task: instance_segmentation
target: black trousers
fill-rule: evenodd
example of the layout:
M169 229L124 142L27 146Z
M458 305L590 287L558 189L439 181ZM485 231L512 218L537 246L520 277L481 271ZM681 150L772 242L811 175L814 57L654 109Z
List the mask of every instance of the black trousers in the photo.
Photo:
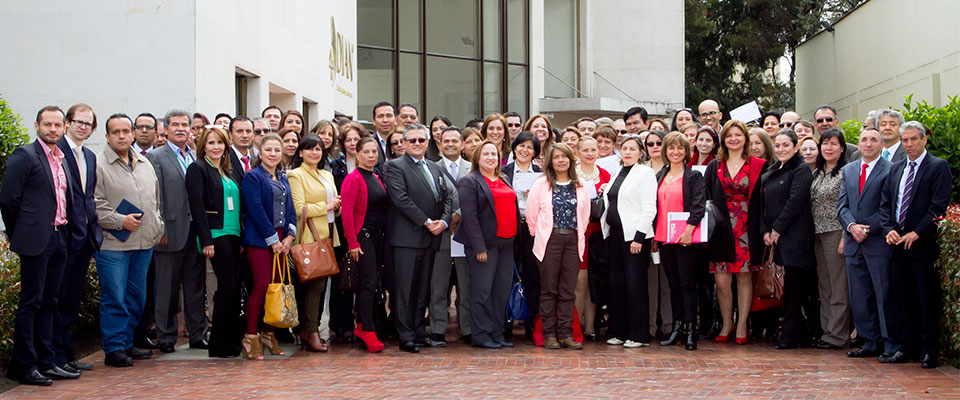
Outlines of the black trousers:
M810 268L800 267L784 266L784 285L782 321L779 343L787 345L797 345L805 338L804 333L810 334L805 324L804 317L801 310L804 299L808 297L806 281Z
M540 282L540 275L538 263L533 251L534 238L530 235L528 226L525 221L521 221L517 238L518 243L514 257L517 263L525 290L526 301L529 314L529 318L524 323L525 328L532 332L534 325L534 321L539 314L540 296L541 291Z
M696 321L697 301L697 291L695 270L698 246L682 246L678 244L659 244L661 262L666 274L670 290L671 303L674 321L681 321L685 323L692 323Z
M697 294L699 321L699 327L702 329L708 329L718 318L719 314L717 302L715 296L715 288L716 286L714 274L709 272L709 262L707 254L707 249L702 245L696 245L695 269L695 274L697 286Z
M647 269L649 265L651 240L644 240L642 250L639 254L631 254L629 248L631 242L627 242L623 237L622 227L611 227L611 232L608 238L611 288L611 302L610 306L611 318L609 336L624 340L646 343L650 342L649 317L649 307Z
M894 248L891 266L895 282L892 287L896 304L896 320L892 325L896 326L897 341L903 344L903 352L910 354L918 353L939 355L939 323L942 306L942 300L939 275L934 265L936 259L932 257L912 257L900 245Z
M61 286L55 319L53 337L53 345L56 353L55 364L60 365L69 361L75 361L76 357L73 351L72 329L80 310L81 303L87 281L87 272L95 249L90 243L85 241L83 246L77 249L69 249Z
M470 298L471 304L470 313L471 339L472 343L479 344L495 341L501 342L505 341L503 326L506 318L506 305L508 301L513 280L514 238L496 238L491 246L487 248L487 260L484 264L477 261L475 252L465 248L466 259L469 265L470 281Z
M217 288L213 298L212 329L209 342L209 355L213 357L222 357L238 355L240 351L240 344L243 338L245 320L240 318L240 293L238 279L238 267L240 255L240 237L230 235L213 238L215 253L211 262L217 281Z
M395 300L395 321L399 339L401 343L423 339L427 337L424 315L429 303L430 287L430 282L436 250L429 247L422 248L394 247L394 288L392 296Z
M19 300L14 319L14 353L10 368L14 376L21 376L33 370L43 371L54 367L56 355L53 345L54 322L60 295L61 282L66 264L68 236L65 229L52 232L51 237L47 238L47 246L41 254L34 256L19 255L21 266L20 277L20 291Z
M362 229L358 235L358 241L364 254L360 254L358 264L359 286L356 296L356 306L357 322L361 325L361 329L366 332L372 332L376 331L375 306L375 299L379 278L379 270L383 264L384 252L384 235L382 231Z

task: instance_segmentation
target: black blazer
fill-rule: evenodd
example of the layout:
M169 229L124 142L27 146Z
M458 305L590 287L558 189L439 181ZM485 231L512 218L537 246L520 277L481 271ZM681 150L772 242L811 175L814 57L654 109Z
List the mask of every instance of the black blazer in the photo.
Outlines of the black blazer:
M899 195L900 182L905 172L904 168L907 164L909 158L897 162L892 165L882 193L880 212L884 235L895 229L901 236L912 231L917 233L919 237L907 252L912 258L936 258L939 254L937 225L935 221L945 214L950 199L953 179L948 162L932 155L928 152L915 173L913 188L913 199L908 208L903 229L898 225L897 206L900 200Z
M89 149L84 146L83 151L86 169L86 187L81 187L83 182L80 177L79 167L74 153L71 149L66 137L64 137L56 144L64 154L64 160L63 164L71 178L72 204L71 217L69 222L71 234L70 249L80 249L85 243L89 243L93 249L99 250L103 239L102 229L99 225L94 196L97 181L96 170L96 155Z
M458 229L455 233L453 240L463 244L467 248L471 249L472 253L479 253L486 252L488 247L492 246L496 238L497 226L497 212L492 194L485 179L479 171L474 171L461 178L458 183L458 192L461 213L463 217ZM518 207L516 207L517 213L518 229L520 216Z
M694 171L688 166L684 166L684 171L682 179L683 203L683 211L691 213L686 224L695 226L699 225L705 213L706 192L705 188L704 177L698 172ZM656 173L657 182L659 186L669 171L669 167L665 167ZM659 213L654 218L653 226L656 227L657 220Z
M762 159L751 157L749 164L744 166L748 171L753 187L748 204L747 222L748 226L748 239L751 261L752 265L762 265L764 248L761 231L762 205L762 173L765 163ZM721 218L716 224L708 249L708 259L713 262L735 262L735 241L732 230L732 225L729 218ZM720 215L729 215L724 191L718 175L718 160L714 159L708 164L704 174L707 198L712 201Z
M224 224L223 220L224 210L224 189L218 169L212 166L204 159L199 159L188 167L185 178L189 205L193 216L192 225L197 234L201 246L208 246L214 244L210 229L222 229ZM230 177L238 187L239 203L235 205L242 212L244 208L241 183ZM239 221L243 221L242 213Z
M32 143L19 147L8 157L0 193L0 209L12 251L21 255L32 256L40 255L47 247L54 228L57 206L51 169L43 148L44 144L38 139ZM71 218L72 201L72 191L71 174L65 173L67 178L66 201L68 226Z
M812 256L814 249L814 224L812 216L810 190L813 178L809 166L804 163L801 155L798 153L784 164L779 161L772 164L763 175L763 214L761 231L765 233L775 231L781 234L774 251L774 261L781 265L793 267L813 267L816 259Z
M515 165L515 161L507 164L501 169L502 173L506 178L506 182L511 186L513 186L513 182ZM531 164L531 172L542 172L542 169L535 164Z
M428 248L439 249L441 235L432 235L424 225L428 218L434 220L443 220L449 228L452 212L452 195L447 189L446 177L435 163L424 160L433 177L433 184L439 194L435 197L433 191L429 186L424 173L408 154L388 162L384 167L385 175L384 183L391 202L391 208L388 214L388 232L390 232L390 244L397 247Z
M231 164L231 176L236 184L240 186L242 183L243 178L246 173L242 162L238 156L237 158L232 146L226 150L224 156L229 156ZM251 158L250 161L251 166L251 170L255 168L253 164L255 158Z

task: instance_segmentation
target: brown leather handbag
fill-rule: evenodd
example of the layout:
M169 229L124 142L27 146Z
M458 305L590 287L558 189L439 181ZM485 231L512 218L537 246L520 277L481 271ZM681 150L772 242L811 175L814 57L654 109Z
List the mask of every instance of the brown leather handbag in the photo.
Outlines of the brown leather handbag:
M315 241L307 244L302 244L302 230L298 233L297 244L291 247L290 254L296 268L301 283L338 274L339 270L333 247L333 241L331 237L320 240L316 239L320 237L311 219L306 218L307 210L306 204L300 217L304 223L300 225L309 228ZM333 234L332 228L329 234Z
M775 246L770 246L765 248L764 255L764 262L760 269L754 273L754 278L753 293L755 297L762 299L782 299L784 290L784 267L775 263L773 260L774 250Z

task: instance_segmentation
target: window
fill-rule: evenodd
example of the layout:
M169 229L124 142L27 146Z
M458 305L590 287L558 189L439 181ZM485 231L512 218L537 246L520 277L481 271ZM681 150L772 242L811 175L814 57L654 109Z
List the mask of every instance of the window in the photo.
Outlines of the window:
M248 76L237 71L235 74L235 115L239 116L247 114L247 92Z
M359 41L358 46L358 114L361 119L372 119L372 106L383 99L397 104L409 103L418 107L422 120L430 120L435 114L444 114L460 127L471 119L495 112L517 111L526 116L528 112L528 0L358 0Z

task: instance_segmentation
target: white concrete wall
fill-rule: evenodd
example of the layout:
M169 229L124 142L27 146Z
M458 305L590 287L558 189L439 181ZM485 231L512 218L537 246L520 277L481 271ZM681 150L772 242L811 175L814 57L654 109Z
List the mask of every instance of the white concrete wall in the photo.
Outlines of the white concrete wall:
M942 105L948 101L947 96L960 95L960 25L956 22L960 13L960 3L955 0L870 0L834 25L835 32L821 32L797 48L797 110L805 117L811 117L816 107L822 104L832 104L838 109L841 119L863 119L870 110L887 107L901 107L905 96L913 94L913 101L924 100L933 105Z
M172 107L195 107L195 77L194 2L190 0L145 0L141 1L107 0L88 2L64 0L36 1L0 1L0 78L0 93L23 118L26 125L35 137L32 127L37 110L48 104L57 105L65 110L73 104L81 102L89 104L97 114L100 127L91 135L90 146L98 150L105 142L103 124L110 113L123 112L133 117L141 112L161 113Z

